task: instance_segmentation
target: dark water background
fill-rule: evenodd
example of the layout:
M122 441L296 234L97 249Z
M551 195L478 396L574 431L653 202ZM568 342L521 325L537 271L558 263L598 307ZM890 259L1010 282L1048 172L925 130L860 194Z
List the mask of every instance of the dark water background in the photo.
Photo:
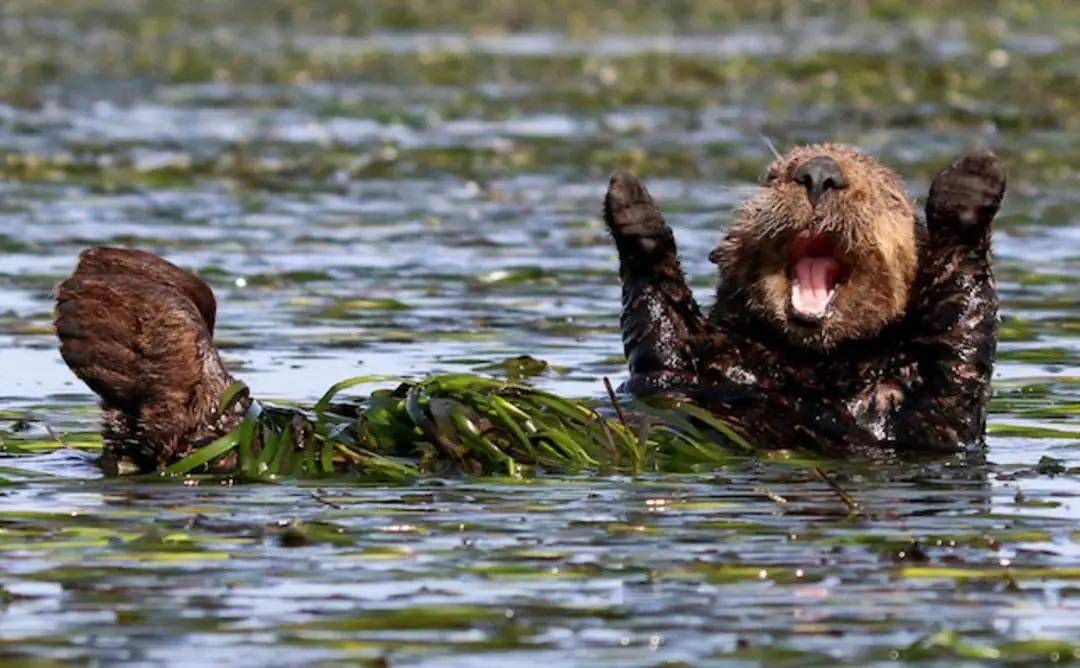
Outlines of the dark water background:
M0 661L277 665L388 660L392 665L658 665L662 663L1077 660L1080 621L1080 8L1071 2L648 3L644 2L182 2L2 0L0 21ZM87 245L107 243L149 249L200 272L218 293L220 340L232 369L263 398L310 402L344 376L469 370L525 353L553 365L536 383L567 396L600 397L602 376L623 377L615 253L598 217L607 174L620 165L643 173L676 230L687 270L706 302L713 277L706 255L771 157L763 134L780 148L825 139L857 144L900 172L919 198L936 169L972 146L993 147L1010 168L1009 194L997 222L996 255L1004 317L986 467L945 460L894 466L837 463L829 468L863 508L854 518L821 481L780 463L754 462L697 475L634 479L446 480L385 489L322 481L222 487L100 479L90 457L56 444L97 448L94 398L61 364L50 329L51 289Z

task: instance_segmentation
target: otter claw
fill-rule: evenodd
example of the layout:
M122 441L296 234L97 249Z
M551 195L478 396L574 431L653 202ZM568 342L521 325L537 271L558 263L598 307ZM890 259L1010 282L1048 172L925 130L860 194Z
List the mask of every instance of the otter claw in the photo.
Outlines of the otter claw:
M986 150L978 150L963 156L939 172L932 182L926 207L927 219L931 231L950 227L962 231L977 231L985 228L990 224L997 212L1005 191L1006 179L1004 168L995 154Z

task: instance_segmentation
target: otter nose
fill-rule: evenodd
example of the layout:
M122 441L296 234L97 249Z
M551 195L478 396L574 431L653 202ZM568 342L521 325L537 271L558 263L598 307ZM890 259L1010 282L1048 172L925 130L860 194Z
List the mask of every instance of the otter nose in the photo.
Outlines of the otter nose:
M828 189L842 189L848 186L839 165L831 158L827 156L819 156L807 161L797 168L793 175L794 180L806 188L810 202L815 206Z

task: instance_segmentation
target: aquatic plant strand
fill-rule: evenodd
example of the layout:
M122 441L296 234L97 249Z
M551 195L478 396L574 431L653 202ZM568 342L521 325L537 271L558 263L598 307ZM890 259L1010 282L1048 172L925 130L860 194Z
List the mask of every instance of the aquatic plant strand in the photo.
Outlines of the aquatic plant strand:
M374 392L367 400L354 404L334 403L338 394L349 387L382 379L368 376L347 379L332 386L310 410L255 405L238 428L164 469L167 475L184 475L200 470L214 470L236 454L233 469L246 477L313 476L348 473L364 479L405 480L426 474L525 475L538 471L571 472L590 470L608 473L638 473L643 471L683 470L696 464L724 462L754 454L755 448L730 426L689 402L673 399L647 404L634 402L629 413L613 419L602 414L588 401L567 399L535 388L469 374L444 374ZM223 409L246 392L246 388L233 387L223 399Z

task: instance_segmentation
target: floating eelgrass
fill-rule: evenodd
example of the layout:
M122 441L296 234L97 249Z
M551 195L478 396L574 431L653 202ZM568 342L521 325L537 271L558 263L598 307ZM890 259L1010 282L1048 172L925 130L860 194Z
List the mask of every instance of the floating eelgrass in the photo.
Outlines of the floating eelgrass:
M754 453L754 448L738 432L703 408L675 398L649 404L636 404L627 412L616 406L616 417L605 416L589 401L568 399L531 387L468 374L447 374L399 385L396 389L375 391L366 400L353 404L335 403L334 398L348 387L380 379L369 377L352 378L333 385L311 409L283 408L253 403L241 426L168 467L164 472L174 475L226 468L251 479L279 476L316 476L347 473L368 480L402 480L426 474L528 475L538 471L563 472L638 473L644 471L692 470L703 465L715 465ZM222 399L223 408L248 391L238 382Z

